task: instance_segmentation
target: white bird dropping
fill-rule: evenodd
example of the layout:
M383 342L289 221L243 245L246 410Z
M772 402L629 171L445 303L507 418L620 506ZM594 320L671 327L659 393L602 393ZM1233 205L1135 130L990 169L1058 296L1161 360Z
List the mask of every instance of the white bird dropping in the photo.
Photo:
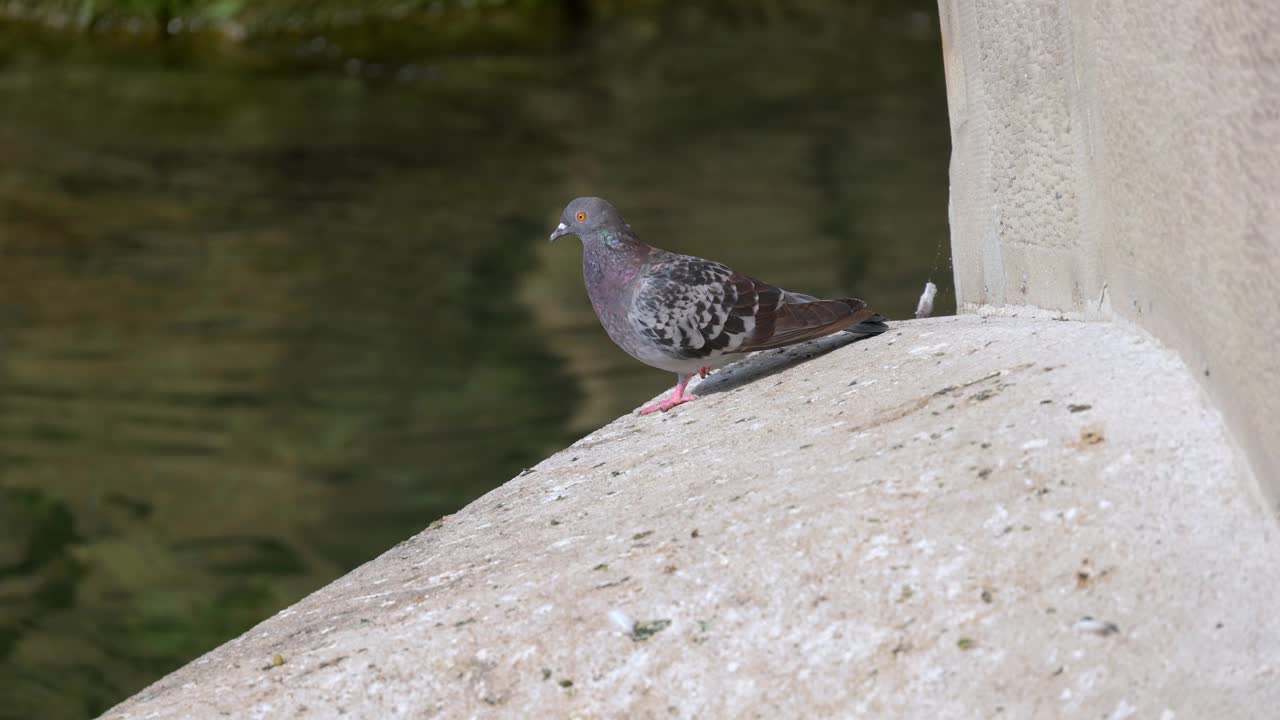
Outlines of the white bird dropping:
M624 633L628 635L633 635L636 623L634 619L621 609L615 608L608 612L608 617L611 622Z
M929 318L933 310L934 299L937 292L937 287L932 281L927 281L924 290L919 299L915 314L916 319Z
M1072 629L1077 632L1091 634L1105 637L1119 632L1119 627L1113 622L1099 620L1089 616L1084 616L1072 625Z

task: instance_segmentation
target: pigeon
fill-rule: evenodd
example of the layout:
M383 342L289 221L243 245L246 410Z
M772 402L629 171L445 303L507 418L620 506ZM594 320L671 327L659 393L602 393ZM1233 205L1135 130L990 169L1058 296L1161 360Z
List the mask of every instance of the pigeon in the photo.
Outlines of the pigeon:
M703 376L752 352L788 346L844 331L860 336L876 335L889 329L883 317L868 308L862 300L850 298L825 300L784 290L713 261L666 251L643 243L612 205L601 198L581 197L569 202L549 240L575 234L584 244L584 279L590 301L608 336L627 353L645 364L677 374L677 382L672 397L641 409L641 415L666 411L697 398L684 390L694 375Z

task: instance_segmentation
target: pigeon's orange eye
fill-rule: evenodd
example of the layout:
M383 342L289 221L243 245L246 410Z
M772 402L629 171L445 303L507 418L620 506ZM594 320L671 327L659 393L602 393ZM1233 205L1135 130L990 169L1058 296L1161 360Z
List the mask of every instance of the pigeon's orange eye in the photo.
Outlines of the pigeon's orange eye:
M587 217L587 213L579 211L576 215L576 219L580 222L584 221Z

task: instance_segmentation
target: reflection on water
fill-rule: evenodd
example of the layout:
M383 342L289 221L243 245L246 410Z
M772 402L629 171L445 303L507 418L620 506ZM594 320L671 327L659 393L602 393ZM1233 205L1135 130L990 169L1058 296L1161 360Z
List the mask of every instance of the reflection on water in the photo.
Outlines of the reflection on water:
M710 256L798 291L857 294L891 316L908 317L927 274L947 275L945 210L947 131L933 3L826 25L602 35L580 50L539 57L466 57L435 62L428 71L377 81L331 72L289 73L38 59L10 47L0 52L0 519L0 695L9 699L0 716L70 718L93 714L456 508L583 433L666 388L671 378L628 359L599 330L582 289L577 241L544 242L566 200L593 193L612 199L646 240L670 249Z

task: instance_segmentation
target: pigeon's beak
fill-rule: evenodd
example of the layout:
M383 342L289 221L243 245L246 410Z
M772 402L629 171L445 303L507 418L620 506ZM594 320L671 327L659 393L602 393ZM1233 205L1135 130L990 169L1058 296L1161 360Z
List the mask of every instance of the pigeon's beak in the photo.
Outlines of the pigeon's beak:
M549 237L549 242L554 242L557 238L569 233L568 232L568 228L562 221Z

